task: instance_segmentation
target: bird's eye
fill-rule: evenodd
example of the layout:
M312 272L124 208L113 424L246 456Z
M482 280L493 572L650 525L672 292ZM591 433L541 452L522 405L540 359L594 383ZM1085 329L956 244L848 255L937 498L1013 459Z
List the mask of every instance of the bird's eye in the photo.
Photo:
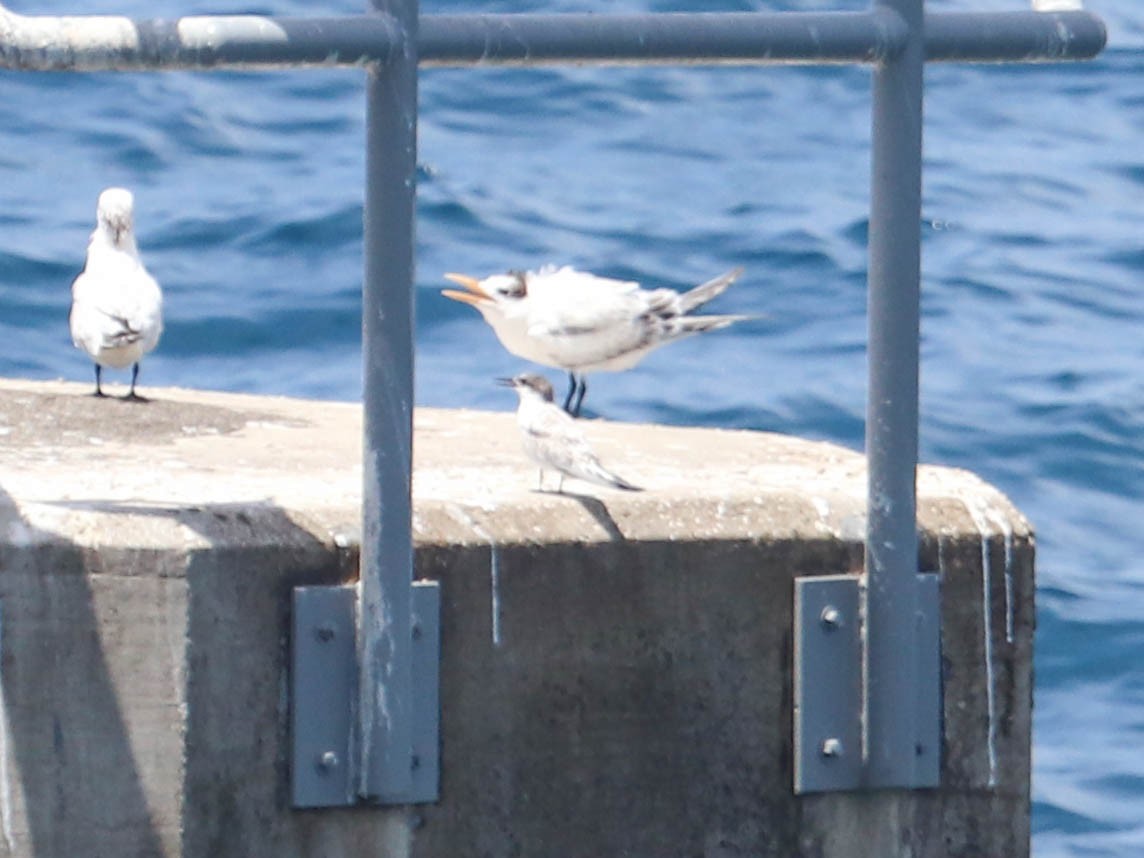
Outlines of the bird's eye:
M510 281L506 284L497 290L502 296L512 298L523 298L527 293L527 288L523 272L510 272Z

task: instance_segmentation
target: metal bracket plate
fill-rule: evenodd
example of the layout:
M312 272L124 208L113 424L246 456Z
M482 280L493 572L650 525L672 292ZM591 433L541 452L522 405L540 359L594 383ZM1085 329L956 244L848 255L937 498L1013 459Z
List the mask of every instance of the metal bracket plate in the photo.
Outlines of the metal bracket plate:
M859 577L850 575L803 577L795 580L794 641L794 790L797 794L880 787L868 779L863 759L863 711L862 688L863 660ZM918 660L917 695L906 703L917 706L916 766L911 787L932 787L940 785L941 706L940 603L938 575L919 573L915 649Z
M940 787L941 754L943 729L941 634L940 586L938 573L918 574L917 621L916 651L918 659L917 681L918 685L916 727L915 787Z
M294 807L324 807L345 806L355 802L351 764L352 703L357 682L355 626L356 588L352 586L295 587L293 594L291 683L292 801Z
M825 576L795 579L794 652L794 784L796 793L858 788L862 775L862 728L860 606L858 578L853 576Z
M358 679L356 632L357 587L351 586L296 587L293 594L291 679L292 805L297 808L337 807L358 804L353 713ZM408 794L396 797L395 803L417 803L437 800L439 787L439 718L440 594L437 582L414 582L412 594L412 702L413 731L409 755L413 782Z
M439 798L439 776L440 766L439 733L440 710L439 705L440 627L440 588L438 583L420 581L413 584L412 599L412 633L413 637L412 660L412 783L410 793L405 799L410 803L434 802Z

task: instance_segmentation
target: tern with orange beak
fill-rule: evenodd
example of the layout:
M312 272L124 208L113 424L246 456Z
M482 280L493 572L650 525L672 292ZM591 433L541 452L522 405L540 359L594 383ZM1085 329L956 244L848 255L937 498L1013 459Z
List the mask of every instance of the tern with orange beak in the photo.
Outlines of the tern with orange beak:
M475 306L510 353L538 364L567 371L571 384L563 406L570 415L578 416L586 391L586 375L591 372L627 370L656 348L691 335L721 328L750 317L739 315L692 316L688 314L727 290L743 270L737 268L683 293L668 288L644 289L636 282L605 278L566 267L493 275L482 280L459 274L445 274L446 278L464 287L468 291L442 290L447 297Z
M498 379L498 383L515 389L519 397L517 417L525 452L540 468L537 490L543 490L544 469L555 470L561 475L556 492L562 492L564 476L569 476L607 487L630 491L641 491L638 487L608 470L601 464L589 445L578 423L567 413L553 403L553 387L544 377L533 374L523 374L510 378Z

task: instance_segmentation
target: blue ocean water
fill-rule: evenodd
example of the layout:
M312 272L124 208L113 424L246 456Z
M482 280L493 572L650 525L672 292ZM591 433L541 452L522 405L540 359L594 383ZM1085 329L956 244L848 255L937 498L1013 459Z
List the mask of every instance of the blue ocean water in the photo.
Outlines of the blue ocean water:
M1037 858L1144 855L1144 529L1139 524L1144 485L1144 12L1138 0L1090 0L1111 27L1109 48L1096 62L1055 66L933 66L927 71L921 444L923 460L973 469L1008 493L1037 526L1039 575L1034 774L1034 852ZM589 410L615 419L767 429L861 447L865 391L865 287L869 138L869 70L860 68L571 68L428 70L422 76L419 162L417 399L420 404L509 410L514 399L490 380L519 370L472 311L439 296L445 272L487 273L554 262L681 288L737 265L747 272L714 309L766 317L665 349L628 374L593 377ZM91 366L70 344L66 323L71 280L80 267L99 189L119 183L136 191L138 232L145 259L166 290L167 329L159 350L145 363L142 383L355 400L360 390L359 312L364 113L360 71L52 75L0 72L0 376L89 380ZM625 11L865 8L865 0L611 0L423 0L423 11ZM23 13L101 12L146 17L248 12L287 15L357 13L365 0L234 2L12 0ZM929 9L1024 9L1026 0L930 0Z

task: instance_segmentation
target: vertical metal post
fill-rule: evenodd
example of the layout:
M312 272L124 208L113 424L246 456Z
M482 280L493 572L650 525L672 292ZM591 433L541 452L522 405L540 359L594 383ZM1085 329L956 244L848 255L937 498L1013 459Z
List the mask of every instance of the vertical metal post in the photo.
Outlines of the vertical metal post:
M364 387L363 524L358 627L359 668L358 733L360 761L358 791L362 796L383 801L399 801L410 792L412 761L411 738L412 581L411 504L413 374L413 298L417 83L417 0L370 0L374 11L392 16L401 33L400 45L388 62L370 66L367 75L367 150L364 228L363 339Z
M867 453L869 470L866 551L867 588L866 593L867 643L865 653L865 729L866 777L873 786L913 786L918 725L915 705L918 667L915 654L917 602L916 468L918 445L918 402L922 116L922 86L924 59L923 0L874 0L874 5L892 10L902 17L910 30L904 52L875 66L873 85L872 193L869 238L869 257Z

